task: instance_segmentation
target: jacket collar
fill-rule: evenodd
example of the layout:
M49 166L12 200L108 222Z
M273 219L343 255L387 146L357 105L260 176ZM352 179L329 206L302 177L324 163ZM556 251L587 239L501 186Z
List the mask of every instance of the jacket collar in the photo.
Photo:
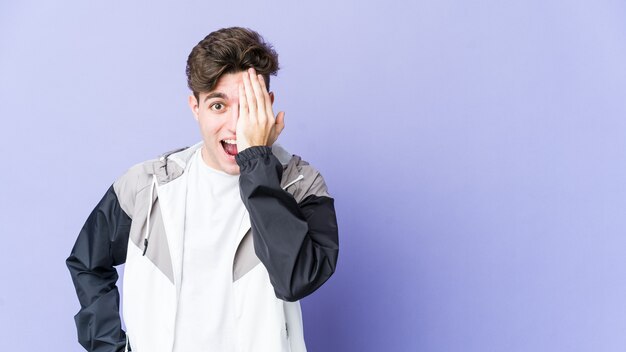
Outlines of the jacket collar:
M186 147L165 153L159 158L145 164L146 172L151 175L156 175L157 179L159 185L163 185L176 179L183 174L190 160L198 148L202 148L203 142L198 142L190 147ZM278 159L285 168L293 156L279 144L275 143L272 147L272 152Z

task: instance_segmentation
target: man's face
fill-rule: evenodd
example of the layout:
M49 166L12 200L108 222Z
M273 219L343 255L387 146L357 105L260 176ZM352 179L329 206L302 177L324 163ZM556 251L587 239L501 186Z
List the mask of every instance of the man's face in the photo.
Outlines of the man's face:
M236 138L236 128L239 115L239 99L238 88L242 81L242 72L221 75L213 91L206 93L200 93L198 102L193 94L189 96L189 105L199 125L204 144L202 151L203 160L208 166L234 176L241 172L235 160L237 152ZM273 93L270 94L273 102Z

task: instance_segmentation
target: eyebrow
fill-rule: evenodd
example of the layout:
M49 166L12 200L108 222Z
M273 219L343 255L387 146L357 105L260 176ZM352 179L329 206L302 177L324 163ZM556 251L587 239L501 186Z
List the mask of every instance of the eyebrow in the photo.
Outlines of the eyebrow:
M228 100L228 96L226 94L219 92L213 92L211 93L210 93L205 97L204 102L205 102L210 99L215 98L221 98L227 100Z

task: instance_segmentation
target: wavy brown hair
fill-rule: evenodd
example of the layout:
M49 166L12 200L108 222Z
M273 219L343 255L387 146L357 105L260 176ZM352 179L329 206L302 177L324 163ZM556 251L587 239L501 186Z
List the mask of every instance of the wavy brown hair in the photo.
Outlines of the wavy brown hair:
M250 29L238 27L230 27L215 31L209 34L194 47L188 57L186 71L188 86L192 91L195 97L199 100L199 94L209 92L214 89L220 77L225 74L243 71L251 67L255 68L258 74L262 74L269 91L270 75L275 75L279 69L278 56L271 44L266 42L258 33Z

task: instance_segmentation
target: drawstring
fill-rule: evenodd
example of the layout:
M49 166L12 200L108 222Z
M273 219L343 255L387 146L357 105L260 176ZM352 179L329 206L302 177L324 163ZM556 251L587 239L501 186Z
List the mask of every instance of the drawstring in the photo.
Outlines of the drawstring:
M126 335L126 342L124 352L128 352L129 350L129 345L128 341L129 341L128 335Z
M148 246L148 241L150 234L150 219L153 203L153 201L154 189L157 183L157 179L155 174L153 177L152 183L150 187L150 194L148 211L147 218L146 230L144 238L144 250L142 256L145 256Z
M286 190L288 187L301 180L305 178L304 177L303 175L299 175L296 179L290 182L282 188L284 189L282 190Z

